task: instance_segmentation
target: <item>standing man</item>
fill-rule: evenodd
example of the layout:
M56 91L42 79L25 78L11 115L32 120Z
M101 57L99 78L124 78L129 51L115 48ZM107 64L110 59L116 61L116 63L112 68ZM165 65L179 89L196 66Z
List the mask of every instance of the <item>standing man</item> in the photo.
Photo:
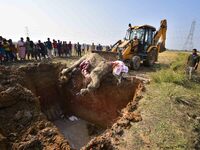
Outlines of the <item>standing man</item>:
M34 53L35 49L34 50L35 46L35 45L33 41L31 39L30 44L31 52L31 56L32 60L34 57Z
M18 41L17 46L18 48L18 52L20 60L25 60L26 49L25 44L25 43L22 37L21 37L20 41Z
M85 44L82 44L81 47L83 53L85 54Z
M110 51L110 48L107 44L106 49L106 51Z
M5 57L6 59L4 60L8 61L11 60L11 54L10 56L11 52L9 46L9 45L6 39L3 39L3 48L5 52Z
M39 51L39 57L41 60L41 56L45 59L46 58L45 55L45 47L44 43L43 43L39 40L38 39Z
M0 35L0 64L2 64L4 57L4 52L2 40L2 37Z
M197 50L195 49L194 48L192 53L188 58L187 63L189 71L189 79L192 79L192 73L196 70L197 70L200 59L199 55L197 54Z
M77 46L78 57L79 55L81 58L81 46L78 41Z
M89 44L87 44L87 52L89 52Z
M32 51L33 51L30 44L30 38L28 37L27 36L25 45L26 49L26 54L29 61L31 55L31 60L32 58Z
M11 39L8 40L10 52L11 60L13 61L17 61L17 49L13 43Z
M38 60L38 57L40 61L41 57L40 54L41 50L40 45L41 44L37 43L36 42L34 50L34 54L35 60Z
M74 53L78 55L78 51L77 44L75 44L73 45L74 49Z
M62 55L62 42L59 40L58 39L57 46L58 56L61 57Z
M57 41L55 40L53 40L53 45L52 43L53 47L54 54L55 58L58 52L57 45Z
M66 41L63 41L62 48L63 55L64 53L67 58L69 54L69 51L68 46Z
M91 51L95 51L95 47L94 43L92 43L91 50Z
M52 50L52 44L50 40L50 38L47 38L46 46L47 48L48 58L52 58L53 57Z
M97 47L97 51L102 51L103 48L100 43Z
M0 41L1 45L3 41L3 37L1 36L0 36Z
M69 56L72 56L72 45L70 40L68 44Z

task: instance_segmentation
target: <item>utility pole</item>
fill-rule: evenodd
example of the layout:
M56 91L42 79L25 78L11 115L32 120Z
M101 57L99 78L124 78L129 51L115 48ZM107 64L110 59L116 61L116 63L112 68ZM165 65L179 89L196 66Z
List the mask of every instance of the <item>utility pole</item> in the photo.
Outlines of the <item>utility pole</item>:
M28 26L25 26L25 36L28 37L29 37L29 31Z
M194 48L193 45L193 40L194 34L196 23L196 21L194 20L191 25L189 33L184 44L183 49L184 50L192 50Z

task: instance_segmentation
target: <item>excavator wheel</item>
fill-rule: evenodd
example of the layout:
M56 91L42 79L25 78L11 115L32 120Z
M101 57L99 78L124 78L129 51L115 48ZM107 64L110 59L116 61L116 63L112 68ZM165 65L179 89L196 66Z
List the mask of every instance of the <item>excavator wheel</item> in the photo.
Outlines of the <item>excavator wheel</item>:
M139 56L133 56L133 57L130 64L131 69L135 70L139 70L140 66L140 64L141 60Z
M147 59L142 63L146 66L153 66L157 59L157 57L158 53L156 48L154 48L148 52L147 57Z

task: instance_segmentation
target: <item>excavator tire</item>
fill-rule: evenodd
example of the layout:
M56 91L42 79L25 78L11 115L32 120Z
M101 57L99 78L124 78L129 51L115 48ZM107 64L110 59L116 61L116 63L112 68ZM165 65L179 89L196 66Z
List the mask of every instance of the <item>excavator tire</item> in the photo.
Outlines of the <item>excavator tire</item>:
M132 60L131 61L130 66L132 70L139 70L140 66L140 64L141 60L139 56L133 56Z
M157 59L157 57L158 53L156 48L154 48L148 52L147 57L147 59L142 63L146 66L149 66L150 67L154 65Z

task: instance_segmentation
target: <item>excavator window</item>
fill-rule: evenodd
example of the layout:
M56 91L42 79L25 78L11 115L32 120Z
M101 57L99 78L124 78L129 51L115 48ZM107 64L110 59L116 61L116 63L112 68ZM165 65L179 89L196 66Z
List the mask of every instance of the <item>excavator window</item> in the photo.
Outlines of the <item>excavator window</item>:
M126 40L130 40L130 36L132 32L132 30L128 29L127 31L124 39Z
M133 37L137 37L140 41L142 41L144 40L144 36L145 32L144 29L136 29L130 30L131 29L127 30L126 35L124 39L127 40L131 40L135 38Z
M150 45L152 44L153 36L153 31L150 29L146 29L145 42L145 44Z
M143 41L144 35L144 30L142 29L137 29L135 30L136 29L132 30L132 32L130 38L130 39L134 39L135 36L137 36L137 38L141 41Z
M142 42L143 51L145 52L148 48L148 47L152 45L154 32L152 29L148 28L144 28L145 33L144 34L144 40Z
M153 40L154 32L151 28L141 28L137 29L131 29L133 30L128 29L125 37L125 40L131 40L135 38L136 36L139 41L139 43L138 50L141 52L145 52L150 45L152 45Z

